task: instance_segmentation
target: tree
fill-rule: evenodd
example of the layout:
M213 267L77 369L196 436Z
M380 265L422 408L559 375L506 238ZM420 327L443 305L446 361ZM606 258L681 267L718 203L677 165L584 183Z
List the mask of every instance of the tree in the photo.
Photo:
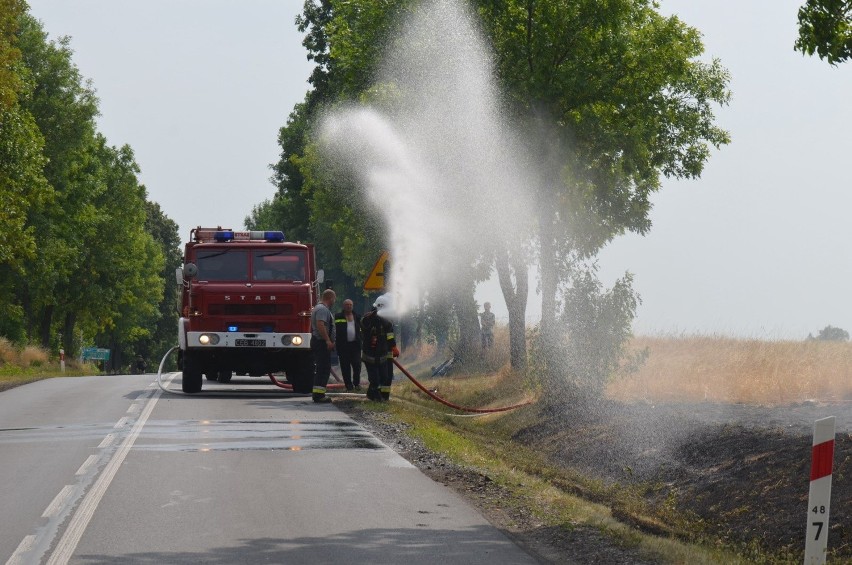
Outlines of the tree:
M543 333L564 334L557 322L562 308L560 297L570 290L582 265L612 238L626 231L645 233L649 228L650 194L659 189L661 176L691 178L699 176L712 148L728 143L728 133L714 125L713 106L728 102L728 75L717 60L706 63L697 59L703 50L699 32L674 17L660 16L651 0L620 0L603 4L594 0L558 1L481 0L475 3L485 32L495 50L497 72L511 103L508 114L526 133L529 154L544 156L537 168L543 172L535 185L539 215L533 230L480 252L496 255L497 270L510 313L513 359L520 365L525 358L524 303L530 244L534 245L542 274ZM392 84L377 84L389 43L400 16L416 8L411 0L366 0L351 3L307 2L300 29L308 31L309 57L321 62L314 76L322 95L305 99L332 105L341 100L362 100L389 92L391 105L408 102L394 93ZM305 129L292 153L282 156L282 166L299 163L309 145L310 129ZM302 182L299 195L311 208L323 183ZM306 124L316 116L316 110L307 103ZM341 243L346 227L332 238ZM471 254L471 266L479 259Z
M848 341L850 337L848 332L840 328L829 325L819 331L818 335L815 339L812 335L809 335L809 339L813 339L820 341Z
M98 113L97 102L91 86L85 83L73 62L69 38L60 38L57 42L49 41L39 22L27 13L20 20L18 43L27 72L34 85L32 95L22 100L22 107L32 115L44 139L44 154L48 160L44 167L44 175L56 195L44 208L30 208L26 222L40 237L36 261L29 263L27 284L18 286L18 293L29 322L28 334L46 347L50 345L54 318L67 292L77 285L70 277L82 256L92 231L92 217L97 213L92 203L99 185L92 178L96 165L95 117Z
M822 59L833 65L848 60L852 55L852 0L808 0L798 11L799 36L793 47L804 54L811 55L815 53Z
M616 282L612 289L606 290L597 278L595 265L574 274L572 284L566 292L566 306L560 315L559 323L566 331L566 339L556 359L546 350L549 346L539 328L533 332L532 347L534 352L532 366L554 393L550 397L559 402L572 404L593 402L602 396L609 381L618 368L624 356L625 343L631 334L631 324L639 302L632 288L632 276L628 275Z
M7 110L15 105L24 86L24 82L19 64L21 56L20 51L17 47L16 34L20 17L25 13L26 5L22 0L0 0L0 108Z
M150 329L160 317L158 307L163 295L163 252L146 229L147 194L137 177L139 170L130 147L112 148L96 130L97 100L90 84L83 79L73 62L69 38L50 41L40 23L21 9L16 15L17 28L10 27L5 11L0 13L0 45L12 44L19 49L18 57L0 55L7 64L0 71L0 190L4 204L0 214L6 228L0 238L0 301L4 315L0 333L54 347L61 343L72 356L82 332L88 338L99 335L115 349L115 356L152 337ZM2 71L13 69L21 79L16 83L7 81ZM15 99L7 98L7 83L18 89ZM16 231L12 246L3 238ZM6 2L3 7L22 5Z
M16 298L15 290L25 273L26 264L35 256L36 242L33 226L27 224L28 215L33 211L42 209L53 198L53 192L42 172L47 161L43 155L44 139L32 115L20 102L31 96L34 85L28 78L17 43L18 24L25 10L25 3L15 0L0 0L0 203L0 225L4 226L0 234L0 334L17 342L25 342L25 311Z
M124 358L132 357L138 344L150 340L160 315L159 306L163 298L164 278L164 259L161 247L147 230L146 190L138 181L139 169L131 149L126 145L119 148L110 147L102 136L98 135L97 155L102 189L95 200L94 234L88 245L79 269L74 272L72 279L86 281L77 293L69 293L68 300L71 305L67 312L74 316L85 316L84 320L113 351L111 361L114 367L122 367ZM87 308L88 303L96 306Z
M548 156L539 192L538 242L542 300L542 333L563 334L558 324L560 287L568 286L579 265L614 237L626 231L645 233L650 229L650 195L660 187L660 176L687 178L699 177L712 145L717 148L730 140L727 133L714 125L713 105L728 102L728 74L716 59L706 64L697 59L703 50L699 32L674 17L660 16L652 2L624 0L602 4L594 0L515 2L484 0L476 3L496 49L498 73L515 103L520 120L537 142L536 154Z
M148 360L148 366L157 366L160 359L175 344L179 302L179 291L173 275L182 262L181 241L177 224L163 213L158 203L146 201L146 211L145 230L159 247L164 260L160 278L164 283L163 297L158 306L159 314L150 338L142 341L136 348L136 353Z

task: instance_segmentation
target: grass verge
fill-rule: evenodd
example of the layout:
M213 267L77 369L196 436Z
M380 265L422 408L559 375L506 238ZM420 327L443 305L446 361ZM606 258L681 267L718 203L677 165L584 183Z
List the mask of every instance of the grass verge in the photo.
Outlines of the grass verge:
M57 377L72 377L99 374L100 371L92 365L85 364L81 366L71 365L66 365L66 370L63 374L59 365L49 363L44 365L27 367L25 368L13 365L4 365L0 366L0 391L5 390L40 380Z

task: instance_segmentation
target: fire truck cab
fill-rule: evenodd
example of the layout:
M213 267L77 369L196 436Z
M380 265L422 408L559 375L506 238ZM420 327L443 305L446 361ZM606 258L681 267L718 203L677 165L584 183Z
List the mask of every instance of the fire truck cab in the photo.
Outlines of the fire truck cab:
M179 353L178 364L183 373L182 390L189 394L202 390L202 377L221 382L228 382L234 373L257 376L283 371L295 392L310 393L314 369L310 346L310 318L324 274L316 270L314 246L310 244L287 242L281 231L236 231L228 229L199 227L191 230L189 242L185 246L183 267L177 269L176 278L182 290L178 331Z

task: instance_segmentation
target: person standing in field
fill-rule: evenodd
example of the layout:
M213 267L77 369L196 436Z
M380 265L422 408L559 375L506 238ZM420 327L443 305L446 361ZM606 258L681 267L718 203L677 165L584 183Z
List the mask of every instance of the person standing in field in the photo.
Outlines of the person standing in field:
M326 396L326 389L331 369L331 352L335 349L334 317L331 310L336 300L336 293L331 289L326 289L322 294L321 301L314 308L311 315L311 337L310 346L315 360L315 371L312 395L314 403L326 403L332 400Z
M495 323L495 316L491 311L491 306L490 302L484 302L484 312L480 314L481 332L482 348L488 348L492 347L494 338L493 334L493 330Z
M353 310L354 306L352 299L346 299L343 303L343 309L335 316L336 342L336 347L344 383L347 391L360 390L361 358L361 316Z

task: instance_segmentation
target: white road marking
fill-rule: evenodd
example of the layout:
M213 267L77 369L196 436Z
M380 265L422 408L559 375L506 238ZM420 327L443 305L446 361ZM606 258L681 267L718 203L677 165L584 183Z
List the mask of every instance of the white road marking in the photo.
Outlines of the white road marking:
M6 565L23 565L25 562L22 555L31 550L35 543L36 539L36 535L29 535L24 538L8 560L7 559Z
M88 457L75 474L76 476L80 476L86 474L91 466L98 460L98 456L93 454Z
M100 444L98 446L99 449L104 448L112 444L115 438L115 434L111 433L104 437L104 438Z
M128 418L125 416L118 420L118 421L114 426L115 429L121 428L125 426L127 424Z
M72 556L107 489L133 445L151 414L161 394L161 390L156 390L128 435L117 450L100 475L92 488L85 496L77 509L74 513L64 533L47 562L47 565L66 565Z
M50 518L55 516L64 503L65 503L72 493L74 488L72 485L65 485L62 489L55 497L45 510L42 515L43 518Z

